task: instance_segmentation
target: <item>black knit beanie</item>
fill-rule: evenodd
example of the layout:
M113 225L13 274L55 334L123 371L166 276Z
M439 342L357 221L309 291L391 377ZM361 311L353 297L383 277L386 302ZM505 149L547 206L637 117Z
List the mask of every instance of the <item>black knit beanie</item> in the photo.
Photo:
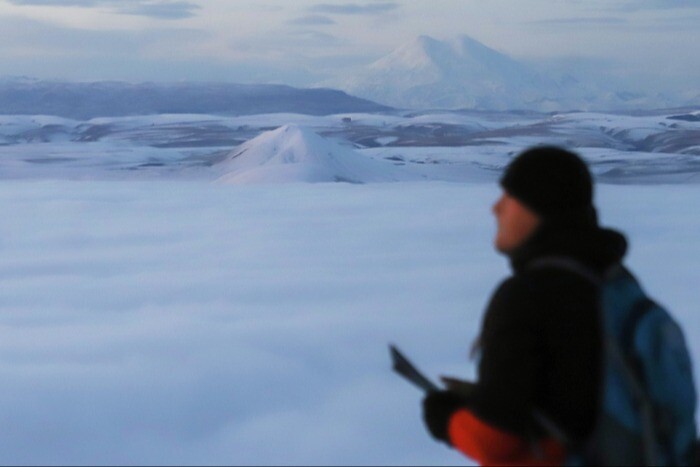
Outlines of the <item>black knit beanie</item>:
M545 146L532 148L520 154L507 168L500 183L506 192L520 201L549 223L576 226L597 226L597 215L593 203L593 184L591 175L585 163L578 155L563 149Z

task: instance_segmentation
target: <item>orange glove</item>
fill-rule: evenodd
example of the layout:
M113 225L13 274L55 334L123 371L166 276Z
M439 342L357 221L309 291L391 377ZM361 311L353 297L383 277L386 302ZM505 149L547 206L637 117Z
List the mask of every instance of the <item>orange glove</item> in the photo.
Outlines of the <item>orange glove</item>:
M533 443L523 438L496 428L483 422L465 408L454 413L449 422L448 428L449 442L462 453L483 465L533 465L550 466L561 465L565 463L567 454L565 448L559 443L552 439L543 439Z

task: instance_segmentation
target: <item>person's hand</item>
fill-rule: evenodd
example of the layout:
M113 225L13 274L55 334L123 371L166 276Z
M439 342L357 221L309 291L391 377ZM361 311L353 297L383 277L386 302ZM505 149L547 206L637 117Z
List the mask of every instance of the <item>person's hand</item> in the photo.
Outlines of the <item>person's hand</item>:
M465 406L465 399L457 393L450 391L435 391L427 394L423 401L423 419L428 430L435 439L451 445L449 438L448 427L450 419L454 412Z

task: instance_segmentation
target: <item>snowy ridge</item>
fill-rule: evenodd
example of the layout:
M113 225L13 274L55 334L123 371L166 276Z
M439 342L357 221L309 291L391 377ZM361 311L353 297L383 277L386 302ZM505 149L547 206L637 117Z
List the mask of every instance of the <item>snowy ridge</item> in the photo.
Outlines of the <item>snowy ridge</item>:
M307 127L295 125L285 125L275 130L267 132L241 145L233 151L219 167L227 173L217 180L222 183L278 183L301 182L313 183L326 182L339 182L362 183L407 180L412 178L390 164L369 159L350 148L324 138Z
M354 97L333 89L304 89L281 85L265 85L222 83L200 83L194 82L166 83L89 82L81 83L24 79L2 79L0 83L0 115L34 115L43 114L83 120L98 117L111 117L162 114L226 114L245 115L265 113L297 112L309 115L328 115L346 112L371 112L388 110L386 107Z

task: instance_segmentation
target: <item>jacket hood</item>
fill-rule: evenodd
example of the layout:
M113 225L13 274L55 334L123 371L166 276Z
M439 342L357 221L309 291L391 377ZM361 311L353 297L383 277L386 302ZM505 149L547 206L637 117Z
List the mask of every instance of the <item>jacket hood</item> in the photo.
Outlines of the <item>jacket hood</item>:
M620 233L614 230L592 226L588 228L576 228L543 224L534 234L531 238L509 255L514 272L521 272L533 261L540 258L554 256L562 256L571 258L600 273L621 262L626 254L628 245L626 238Z

